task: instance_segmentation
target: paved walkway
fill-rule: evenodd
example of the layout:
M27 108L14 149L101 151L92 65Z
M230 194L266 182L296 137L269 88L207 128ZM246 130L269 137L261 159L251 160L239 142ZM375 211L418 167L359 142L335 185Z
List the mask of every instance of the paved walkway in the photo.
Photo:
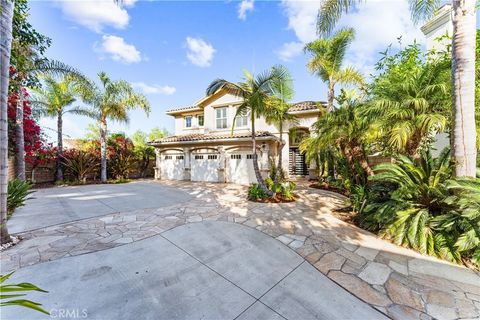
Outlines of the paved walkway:
M1 261L2 272L60 258L108 249L154 236L181 225L208 220L235 222L261 231L279 240L297 252L319 271L357 297L394 319L475 319L480 317L480 275L468 269L416 253L379 239L367 232L337 219L328 213L333 209L342 206L344 198L335 194L316 189L300 189L301 199L294 203L284 204L262 204L245 201L246 188L234 185L173 182L164 184L184 191L192 197L189 201L170 206L115 213L35 230L21 234L27 239L2 254Z

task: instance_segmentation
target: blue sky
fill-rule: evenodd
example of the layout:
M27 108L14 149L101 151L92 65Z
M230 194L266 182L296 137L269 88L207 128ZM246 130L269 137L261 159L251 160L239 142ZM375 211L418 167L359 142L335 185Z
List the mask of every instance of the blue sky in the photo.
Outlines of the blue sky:
M165 110L190 104L202 97L208 84L214 79L219 77L234 81L240 80L244 69L254 72L259 72L273 65L281 63L288 67L294 77L296 93L295 100L324 100L326 96L325 85L305 69L307 59L301 49L306 42L315 39L315 19L319 1L255 1L251 0L235 1L125 1L122 9L109 0L88 1L31 1L31 22L37 30L52 38L52 46L47 52L48 57L63 61L77 68L93 79L99 71L105 71L113 79L123 79L129 81L140 91L146 94L151 104L152 112L148 118L141 111L132 111L130 125L110 124L111 131L122 131L130 134L139 129L147 131L154 127L161 127L173 132L173 119L165 114ZM374 1L368 2L353 13L343 18L340 24L356 27L357 36L347 56L346 63L353 65L368 74L378 58L378 52L383 50L401 35L405 44L417 39L420 43L424 42L423 34L411 23L406 0ZM64 131L67 137L82 137L90 119L68 115L64 122ZM55 129L55 120L42 118L41 125ZM56 135L49 131L52 138Z

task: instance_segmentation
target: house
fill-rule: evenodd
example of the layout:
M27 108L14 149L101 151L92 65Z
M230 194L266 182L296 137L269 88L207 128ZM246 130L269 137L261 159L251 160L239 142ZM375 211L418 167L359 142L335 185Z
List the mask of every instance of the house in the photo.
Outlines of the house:
M228 182L247 185L256 182L253 166L252 157L251 121L248 116L242 117L237 117L233 132L232 127L237 108L242 102L242 98L221 90L213 95L204 97L191 106L170 110L165 113L175 118L175 135L158 140L149 143L156 148L156 162L155 179L219 182ZM308 176L313 174L315 168L306 163L305 157L299 150L299 144L303 137L310 134L311 127L316 120L324 103L309 101L292 104L291 113L297 116L298 122L295 128L288 128L284 129L283 138L285 145L282 151L283 161L282 168L291 176ZM258 161L261 172L264 177L268 174L272 159L276 164L280 144L279 131L275 126L267 124L264 118L260 117L255 122ZM296 134L290 134L294 130Z

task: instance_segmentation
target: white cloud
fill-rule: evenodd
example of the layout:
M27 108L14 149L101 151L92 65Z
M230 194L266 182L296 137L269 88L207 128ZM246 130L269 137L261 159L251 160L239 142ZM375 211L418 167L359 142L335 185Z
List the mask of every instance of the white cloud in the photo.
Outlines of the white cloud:
M101 32L106 25L118 29L123 29L129 24L129 16L127 10L124 8L131 7L135 4L136 0L125 0L122 6L117 5L113 0L99 0L95 1L87 0L60 0L56 2L61 8L64 15L70 20L86 27L96 32Z
M213 59L214 54L216 51L211 44L207 43L202 38L198 38L186 37L187 53L187 57L190 62L195 65L202 67L206 67L210 66Z
M282 60L285 61L289 61L293 58L297 56L302 52L304 45L304 43L300 42L287 42L289 43L284 43L282 47L276 52L278 57Z
M370 0L361 4L349 14L344 16L338 23L338 27L353 27L356 32L356 38L348 50L346 58L346 64L351 64L365 72L371 72L373 65L377 60L377 53L386 49L389 44L393 44L393 47L398 47L396 40L401 35L403 44L409 44L416 38L420 43L424 43L424 37L419 28L411 22L409 7L407 0L392 0L388 1ZM304 44L316 39L316 21L318 9L320 5L320 1L296 0L282 0L281 4L288 19L288 28L294 32L299 42ZM280 59L285 58L292 59L296 53L301 54L300 50L295 51L295 45L291 42L285 44L277 53Z
M158 94L171 95L175 93L176 92L176 88L171 86L165 85L167 86L151 85L147 84L143 82L134 82L132 83L131 83L134 88L138 88L139 89L145 94Z
M243 0L239 3L238 8L238 18L242 20L246 20L246 14L248 11L252 11L253 13L254 5L254 0Z
M134 45L126 43L123 38L117 36L109 35L103 35L102 40L100 51L109 54L113 60L121 62L127 64L140 62L142 59L140 52L136 49Z

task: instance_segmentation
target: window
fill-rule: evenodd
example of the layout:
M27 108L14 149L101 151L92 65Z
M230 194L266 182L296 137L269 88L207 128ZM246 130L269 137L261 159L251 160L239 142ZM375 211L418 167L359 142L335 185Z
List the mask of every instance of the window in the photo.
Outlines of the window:
M219 129L223 129L227 128L227 107L223 107L221 108L217 108L216 111L216 128Z
M192 126L192 116L186 116L185 119L185 127L187 128L191 128Z
M247 159L253 159L253 154L247 154Z
M203 159L203 155L195 155L195 160L198 160Z
M246 114L244 115L239 115L236 117L236 121L235 126L238 127L246 127L248 124L248 115Z
M203 115L199 115L198 118L198 126L200 127L204 126L204 117Z
M241 159L241 155L239 154L232 154L231 157L231 159Z
M217 159L217 155L208 155L208 159L210 160L214 160Z
M165 156L164 158L165 160L169 160L172 159L172 156Z
M176 158L178 160L180 160L184 159L184 156L182 155L177 155Z

